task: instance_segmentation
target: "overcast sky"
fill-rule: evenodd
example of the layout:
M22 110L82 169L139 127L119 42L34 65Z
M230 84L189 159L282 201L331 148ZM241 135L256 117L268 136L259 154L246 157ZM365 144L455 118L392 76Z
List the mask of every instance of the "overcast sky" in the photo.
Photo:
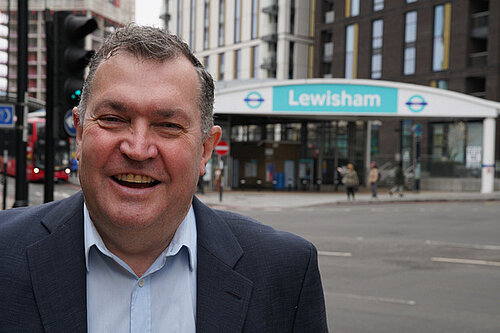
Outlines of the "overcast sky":
M160 26L161 22L159 18L161 12L161 8L162 0L135 0L136 7L135 9L136 19L136 23L144 25Z

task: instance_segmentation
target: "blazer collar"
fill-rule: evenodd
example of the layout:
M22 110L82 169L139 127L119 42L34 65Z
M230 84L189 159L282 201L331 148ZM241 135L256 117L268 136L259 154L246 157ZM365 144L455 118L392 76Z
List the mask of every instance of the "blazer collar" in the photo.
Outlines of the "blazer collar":
M43 239L27 248L27 255L34 293L44 328L46 332L60 332L64 331L81 332L86 331L86 279L83 240L83 194L79 192L71 197L55 204L54 209L42 219L41 223L47 228L49 235Z
M203 204L195 197L193 203L197 223L198 245L197 295L196 332L224 331L242 332L253 286L253 282L243 276L234 269L243 252L242 248L226 222L218 216L216 212Z
M86 279L83 237L83 196L81 192L56 204L54 209L40 221L47 228L49 235L26 249L35 297L45 331L50 332L73 331L86 331ZM204 205L195 196L193 203L197 223L198 245L197 290L197 305L196 322L197 332L220 331L242 332L254 283L233 269L243 254L242 248L226 222L213 210Z

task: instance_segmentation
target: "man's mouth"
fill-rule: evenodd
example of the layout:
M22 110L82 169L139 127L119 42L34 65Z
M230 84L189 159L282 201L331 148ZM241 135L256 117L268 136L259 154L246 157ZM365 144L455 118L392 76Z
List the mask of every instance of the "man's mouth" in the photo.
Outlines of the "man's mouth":
M155 186L161 182L149 176L133 174L119 174L111 177L114 181L123 186L134 188L146 188Z

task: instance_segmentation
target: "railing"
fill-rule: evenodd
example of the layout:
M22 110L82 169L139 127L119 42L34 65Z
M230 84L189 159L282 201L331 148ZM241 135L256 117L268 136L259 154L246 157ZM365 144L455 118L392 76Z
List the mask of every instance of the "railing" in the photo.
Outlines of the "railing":
M470 65L474 67L479 66L483 66L487 65L488 61L488 52L477 52L475 53L471 53L469 56L469 61Z

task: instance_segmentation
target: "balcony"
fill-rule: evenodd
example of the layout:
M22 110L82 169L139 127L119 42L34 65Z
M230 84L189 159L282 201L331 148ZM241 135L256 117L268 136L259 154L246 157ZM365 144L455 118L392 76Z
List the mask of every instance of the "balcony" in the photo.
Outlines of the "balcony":
M488 61L488 52L478 52L474 53L471 53L469 56L469 62L470 66L475 67L482 67L487 65Z
M273 34L269 34L262 37L262 40L267 42L270 43L277 43L277 33L271 33Z
M276 1L272 1L272 4L264 7L262 8L262 12L270 15L277 16L278 14L279 8L277 4L276 5Z
M471 37L474 38L483 39L487 39L488 37L489 12L485 10L485 12L476 13L471 15Z
M333 49L334 47L333 42L328 42L324 43L323 62L332 62L333 58Z
M276 70L276 57L274 56L270 56L266 58L261 65L261 68L267 70L273 71Z
M335 18L335 13L332 9L332 11L329 11L325 13L325 22L326 24L333 23Z

